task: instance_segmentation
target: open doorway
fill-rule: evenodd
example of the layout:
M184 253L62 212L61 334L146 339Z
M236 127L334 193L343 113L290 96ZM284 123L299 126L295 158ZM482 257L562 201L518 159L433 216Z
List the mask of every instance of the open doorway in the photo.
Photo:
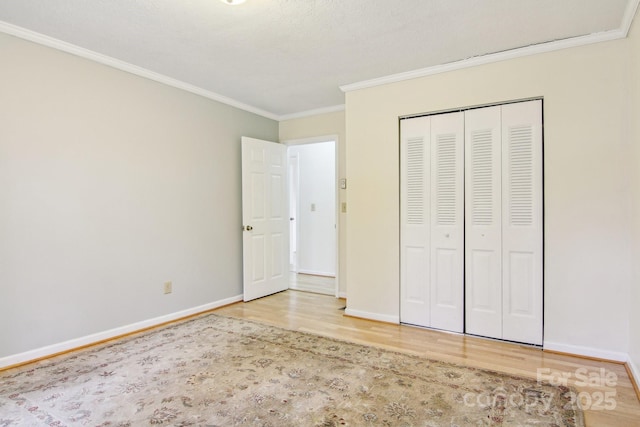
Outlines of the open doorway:
M325 137L287 142L288 148L290 227L290 288L332 295L337 295L337 196L336 173L336 138Z

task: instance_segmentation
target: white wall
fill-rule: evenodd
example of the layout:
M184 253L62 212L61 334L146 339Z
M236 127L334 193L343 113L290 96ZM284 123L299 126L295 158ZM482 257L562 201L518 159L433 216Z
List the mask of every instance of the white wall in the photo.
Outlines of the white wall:
M338 160L337 165L339 178L347 178L346 146L345 111L322 114L302 118L280 121L279 133L280 141L284 141L330 135L338 135L338 140L336 146ZM338 247L339 255L338 266L339 288L340 296L345 297L347 288L347 272L348 268L347 261L346 232L349 207L347 201L349 186L346 190L338 189L338 196L340 204L345 204L347 212L340 211L338 218L339 230L339 240Z
M298 210L296 218L298 228L297 251L297 271L302 273L335 276L336 270L336 211L335 144L334 140L325 142L300 145L293 145L288 148L289 156L297 158L298 166Z
M240 157L241 135L273 140L279 135L277 122L49 48L0 33L0 239L0 358L241 295L242 291ZM173 294L163 295L163 281L173 281Z
M632 166L629 149L629 46L626 39L530 56L347 93L346 100L347 134L347 164L349 176L349 227L347 231L348 283L347 313L396 322L399 314L399 182L398 116L535 97L544 97L545 201L545 346L559 350L605 357L624 359L628 350L630 330L629 326L631 266L631 229L629 173Z
M636 381L640 384L640 261L640 215L640 119L640 77L640 31L640 10L638 10L630 33L631 57L633 62L631 71L632 81L632 136L631 144L633 149L632 186L634 191L632 198L634 203L633 216L634 223L633 236L634 247L633 262L635 268L631 286L631 295L629 300L631 301L630 314L629 339L630 343L629 348L630 361Z

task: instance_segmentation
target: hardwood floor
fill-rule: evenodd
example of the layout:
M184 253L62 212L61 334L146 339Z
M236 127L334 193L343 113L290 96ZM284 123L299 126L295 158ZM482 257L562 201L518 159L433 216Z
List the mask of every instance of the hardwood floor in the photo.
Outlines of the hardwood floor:
M291 272L290 271L289 280L290 289L317 293L335 296L336 292L335 287L335 277L322 276Z
M330 296L290 290L246 303L237 303L215 310L218 314L254 320L284 328L308 332L340 339L479 368L483 368L536 379L540 371L542 378L560 381L566 377L568 383L577 389L584 405L586 425L595 427L620 426L640 426L640 403L624 365L548 352L532 347L401 325L396 325L345 316L343 309L346 301Z

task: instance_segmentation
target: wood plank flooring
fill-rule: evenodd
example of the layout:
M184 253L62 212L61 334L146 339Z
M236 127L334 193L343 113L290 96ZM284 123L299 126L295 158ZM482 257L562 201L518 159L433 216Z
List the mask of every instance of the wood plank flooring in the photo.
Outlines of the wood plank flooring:
M295 290L311 292L334 296L336 295L335 286L335 277L322 276L291 272L289 273L289 288Z
M532 347L401 325L396 325L345 316L343 309L346 301L330 296L290 290L246 303L237 303L215 310L218 314L253 320L289 329L303 331L373 346L424 356L429 358L536 379L539 373L546 379L561 381L565 376L569 385L576 387L584 404L586 425L590 427L625 427L640 426L640 403L624 365L547 352Z

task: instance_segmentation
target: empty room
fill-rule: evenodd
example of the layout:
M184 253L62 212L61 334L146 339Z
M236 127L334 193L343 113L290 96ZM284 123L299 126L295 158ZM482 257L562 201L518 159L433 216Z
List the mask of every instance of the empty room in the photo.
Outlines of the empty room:
M7 0L0 2L0 426L246 425L251 426L640 426L640 114L640 0L348 0L171 0Z

